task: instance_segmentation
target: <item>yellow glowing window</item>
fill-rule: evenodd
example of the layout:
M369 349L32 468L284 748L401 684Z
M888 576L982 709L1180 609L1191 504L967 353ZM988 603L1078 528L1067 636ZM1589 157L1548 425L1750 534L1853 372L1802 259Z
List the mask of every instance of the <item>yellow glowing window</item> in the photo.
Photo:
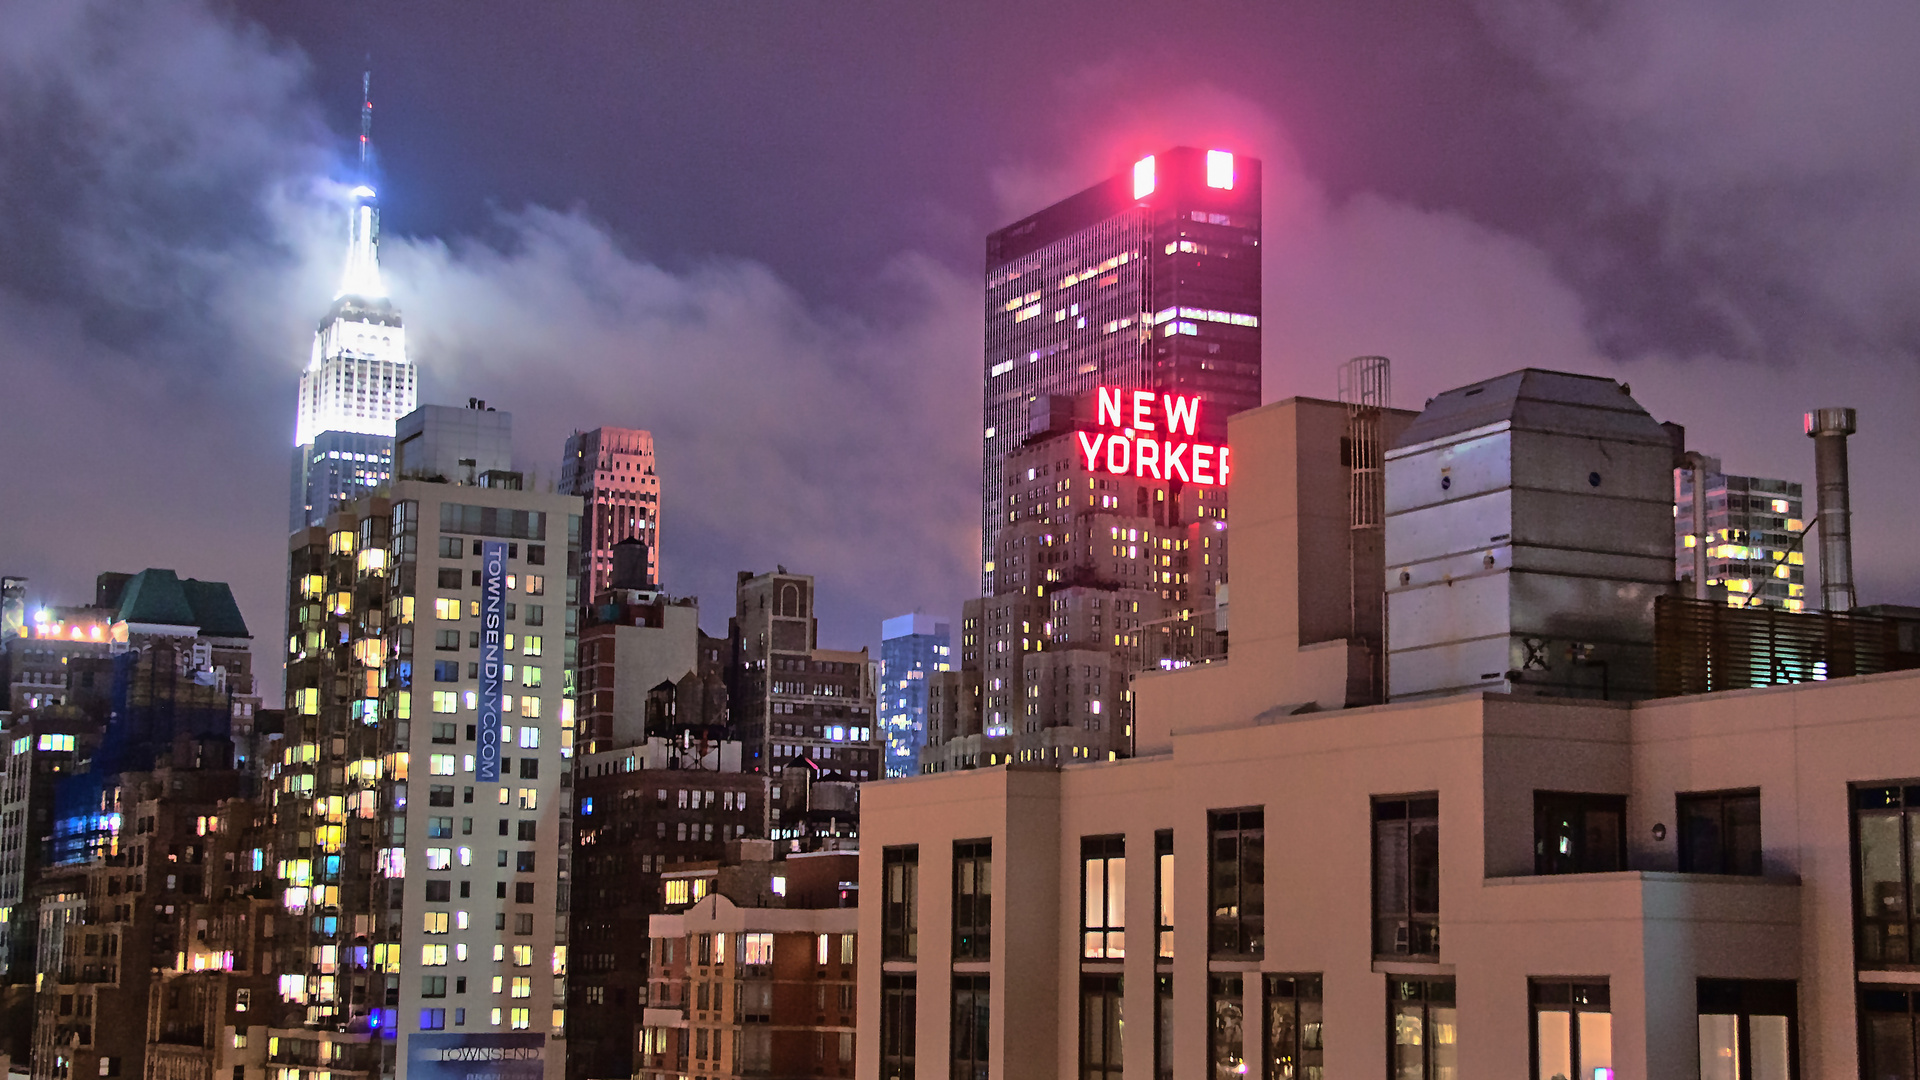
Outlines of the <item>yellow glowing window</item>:
M532 946L528 945L514 945L512 964L517 967L531 967L533 962Z
M447 946L443 944L427 944L422 946L422 958L421 962L423 966L445 966L447 962Z
M442 911L428 911L423 914L423 929L426 934L444 934L449 932L449 913Z
M458 621L461 616L461 601L456 598L435 598L435 616L442 621Z
M523 653L527 656L541 656L543 652L543 635L527 635L522 639L523 645ZM507 647L511 648L510 642Z

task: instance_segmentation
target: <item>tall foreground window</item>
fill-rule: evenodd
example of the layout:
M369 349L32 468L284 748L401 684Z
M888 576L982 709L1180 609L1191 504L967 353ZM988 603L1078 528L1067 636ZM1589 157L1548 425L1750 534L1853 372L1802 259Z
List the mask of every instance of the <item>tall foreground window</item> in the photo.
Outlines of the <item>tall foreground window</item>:
M1611 1078L1611 1025L1609 984L1605 981L1585 980L1533 979L1529 985L1532 1014L1532 1049L1535 1080L1586 1080L1590 1077Z
M952 977L951 1080L987 1080L990 1030L989 976L982 974L957 974Z
M1125 954L1124 942L1126 865L1124 836L1104 836L1082 838L1082 957L1086 959L1123 959Z
M954 846L954 929L953 956L955 960L987 960L990 955L991 890L992 866L991 840L958 841Z
M917 955L918 847L909 845L883 849L882 931L882 955L884 959L913 960Z
M1122 979L1120 975L1083 974L1081 979L1080 1058L1082 1080L1121 1080L1123 1072L1122 1019Z
M1429 794L1375 798L1373 803L1374 833L1373 862L1374 881L1375 953L1382 956L1438 956L1439 875L1437 794Z
M881 1075L884 1080L914 1080L916 1005L915 975L886 973L882 975L880 1041Z
M1173 1080L1173 1053L1174 1049L1173 1026L1174 1017L1173 1002L1173 976L1167 972L1155 976L1154 1056L1156 1080Z
M1392 1080L1461 1080L1458 1064L1457 1017L1453 980L1449 979L1390 979L1387 984L1389 999L1389 1075Z
M1913 847L1920 837L1920 780L1903 784L1863 785L1854 787L1854 856L1858 910L1857 959L1867 967L1920 962L1920 949L1914 948L1914 897L1920 877L1920 860L1915 860Z
M1264 946L1264 816L1261 808L1209 812L1210 954L1217 958L1259 958Z
M1209 975L1208 985L1209 1029L1209 1080L1242 1080L1246 1074L1244 1031L1243 979L1240 974L1217 974Z
M1697 985L1699 1045L1699 1074L1702 1080L1793 1080L1797 1075L1797 991L1793 981L1700 979ZM1870 1067L1863 1075L1880 1080L1914 1076L1913 1072L1892 1072ZM1862 1032L1870 1030L1871 989L1862 991ZM1862 1064L1871 1060L1868 1046L1862 1045Z
M1266 1080L1323 1080L1322 980L1320 975L1265 974L1264 979L1265 1014Z
M1157 956L1162 959L1170 959L1174 956L1173 909L1174 885L1174 865L1173 834L1171 830L1162 830L1155 833L1155 850L1156 872L1155 880L1157 935Z

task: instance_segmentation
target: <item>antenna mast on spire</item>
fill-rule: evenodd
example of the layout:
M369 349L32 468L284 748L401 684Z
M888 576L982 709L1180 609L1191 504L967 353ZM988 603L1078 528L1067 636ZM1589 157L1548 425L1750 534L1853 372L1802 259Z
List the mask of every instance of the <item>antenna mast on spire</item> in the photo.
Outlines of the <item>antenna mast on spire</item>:
M362 183L370 180L372 105L370 93L370 69L363 72L363 82L359 155Z

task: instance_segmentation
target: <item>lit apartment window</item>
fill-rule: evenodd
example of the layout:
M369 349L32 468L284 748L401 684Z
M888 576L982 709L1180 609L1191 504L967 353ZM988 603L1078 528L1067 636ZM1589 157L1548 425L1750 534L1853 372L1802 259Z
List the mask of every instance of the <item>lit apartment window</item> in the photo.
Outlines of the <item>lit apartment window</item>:
M917 898L918 846L887 847L883 850L882 941L882 955L884 959L911 960L917 957Z
M1208 980L1209 1043L1208 1058L1210 1065L1209 1080L1241 1080L1245 1075L1243 977L1238 974L1211 974Z
M1625 868L1625 796L1613 795L1535 791L1536 874L1544 875L1619 871Z
M1215 958L1260 957L1264 944L1264 842L1263 809L1255 808L1209 812L1210 953Z
M882 1009L880 1035L881 1077L885 1080L914 1080L914 1062L917 1015L915 975L884 973L882 977L881 996Z
M1909 847L1920 839L1920 781L1911 783L1855 787L1854 792L1854 860L1859 908L1858 959L1865 966L1915 963L1920 951L1912 949L1915 918L1908 884L1920 869L1912 863Z
M954 960L986 960L990 957L991 935L991 895L992 857L990 840L971 840L954 843L953 956Z
M1169 973L1160 973L1155 978L1154 1055L1156 1080L1174 1080L1173 1060L1174 1042L1173 976Z
M1125 888L1126 876L1125 842L1122 836L1084 837L1081 842L1083 910L1083 959L1124 959Z
M1323 1073L1322 979L1320 975L1265 974L1264 979L1264 1039L1266 1046L1266 1080L1321 1080Z
M1532 979L1529 984L1532 1019L1532 1050L1535 1077L1606 1078L1612 1077L1610 996L1608 982L1587 980Z
M986 974L955 974L952 980L951 1080L987 1080L990 1025L989 978Z
M1797 1075L1797 995L1794 981L1700 979L1697 988L1701 1080L1790 1080ZM1861 1075L1879 1080L1908 1080L1915 1076L1915 1030L1910 1003L1911 988L1868 987L1860 990Z
M1173 834L1171 830L1159 830L1155 835L1156 869L1155 879L1157 936L1157 956L1162 959L1171 959L1174 954L1173 916L1174 876Z
M1449 979L1388 979L1389 1029L1388 1033L1389 1073L1395 1080L1462 1080L1458 1067L1457 1016L1453 981Z
M1121 1080L1123 1071L1122 1022L1122 978L1118 975L1083 974L1081 980L1080 1038L1081 1080Z
M1679 848L1679 868L1681 872L1752 875L1762 874L1760 795L1758 790L1679 794L1676 798Z
M1376 798L1373 803L1374 831L1373 870L1374 874L1375 954L1386 956L1437 956L1439 892L1437 794Z

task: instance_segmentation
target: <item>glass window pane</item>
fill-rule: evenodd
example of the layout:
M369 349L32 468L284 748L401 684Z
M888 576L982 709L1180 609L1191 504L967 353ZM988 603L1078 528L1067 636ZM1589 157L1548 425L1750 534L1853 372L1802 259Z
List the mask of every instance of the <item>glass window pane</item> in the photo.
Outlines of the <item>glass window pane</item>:
M1392 1069L1393 1080L1426 1080L1423 1020L1424 1007L1421 1003L1401 1001L1394 1004L1394 1039Z
M1429 1007L1429 1031L1431 1047L1431 1080L1459 1080L1457 1057L1457 1011L1453 1006L1436 1004Z
M1728 853L1727 868L1732 874L1759 875L1763 870L1761 835L1760 799L1758 795L1729 797L1726 806L1726 821Z
M1604 1012L1581 1012L1577 1014L1580 1056L1579 1067L1583 1077L1589 1080L1600 1075L1595 1070L1602 1068L1611 1069L1611 1015Z
M1537 1060L1537 1080L1573 1080L1573 1058L1571 1036L1571 1013L1560 1010L1540 1010L1535 1013Z
M1110 928L1123 928L1125 924L1125 898L1126 860L1124 856L1107 859L1107 920L1106 925Z
M1101 860L1095 859L1084 860L1084 895L1085 899L1084 926L1091 928L1101 926L1101 913L1103 908L1102 887Z
M1788 1018L1784 1016L1754 1015L1749 1017L1749 1027L1751 1072L1749 1080L1790 1080L1789 1058L1790 1052Z
M1738 1067L1737 1017L1729 1014L1701 1014L1698 1023L1700 1080L1739 1080Z
M1413 914L1431 915L1437 914L1439 904L1438 829L1436 820L1411 822L1409 845L1411 901Z
M1859 818L1859 872L1862 915L1868 922L1862 926L1863 959L1905 962L1907 957L1905 938L1906 893L1899 814L1868 814Z

